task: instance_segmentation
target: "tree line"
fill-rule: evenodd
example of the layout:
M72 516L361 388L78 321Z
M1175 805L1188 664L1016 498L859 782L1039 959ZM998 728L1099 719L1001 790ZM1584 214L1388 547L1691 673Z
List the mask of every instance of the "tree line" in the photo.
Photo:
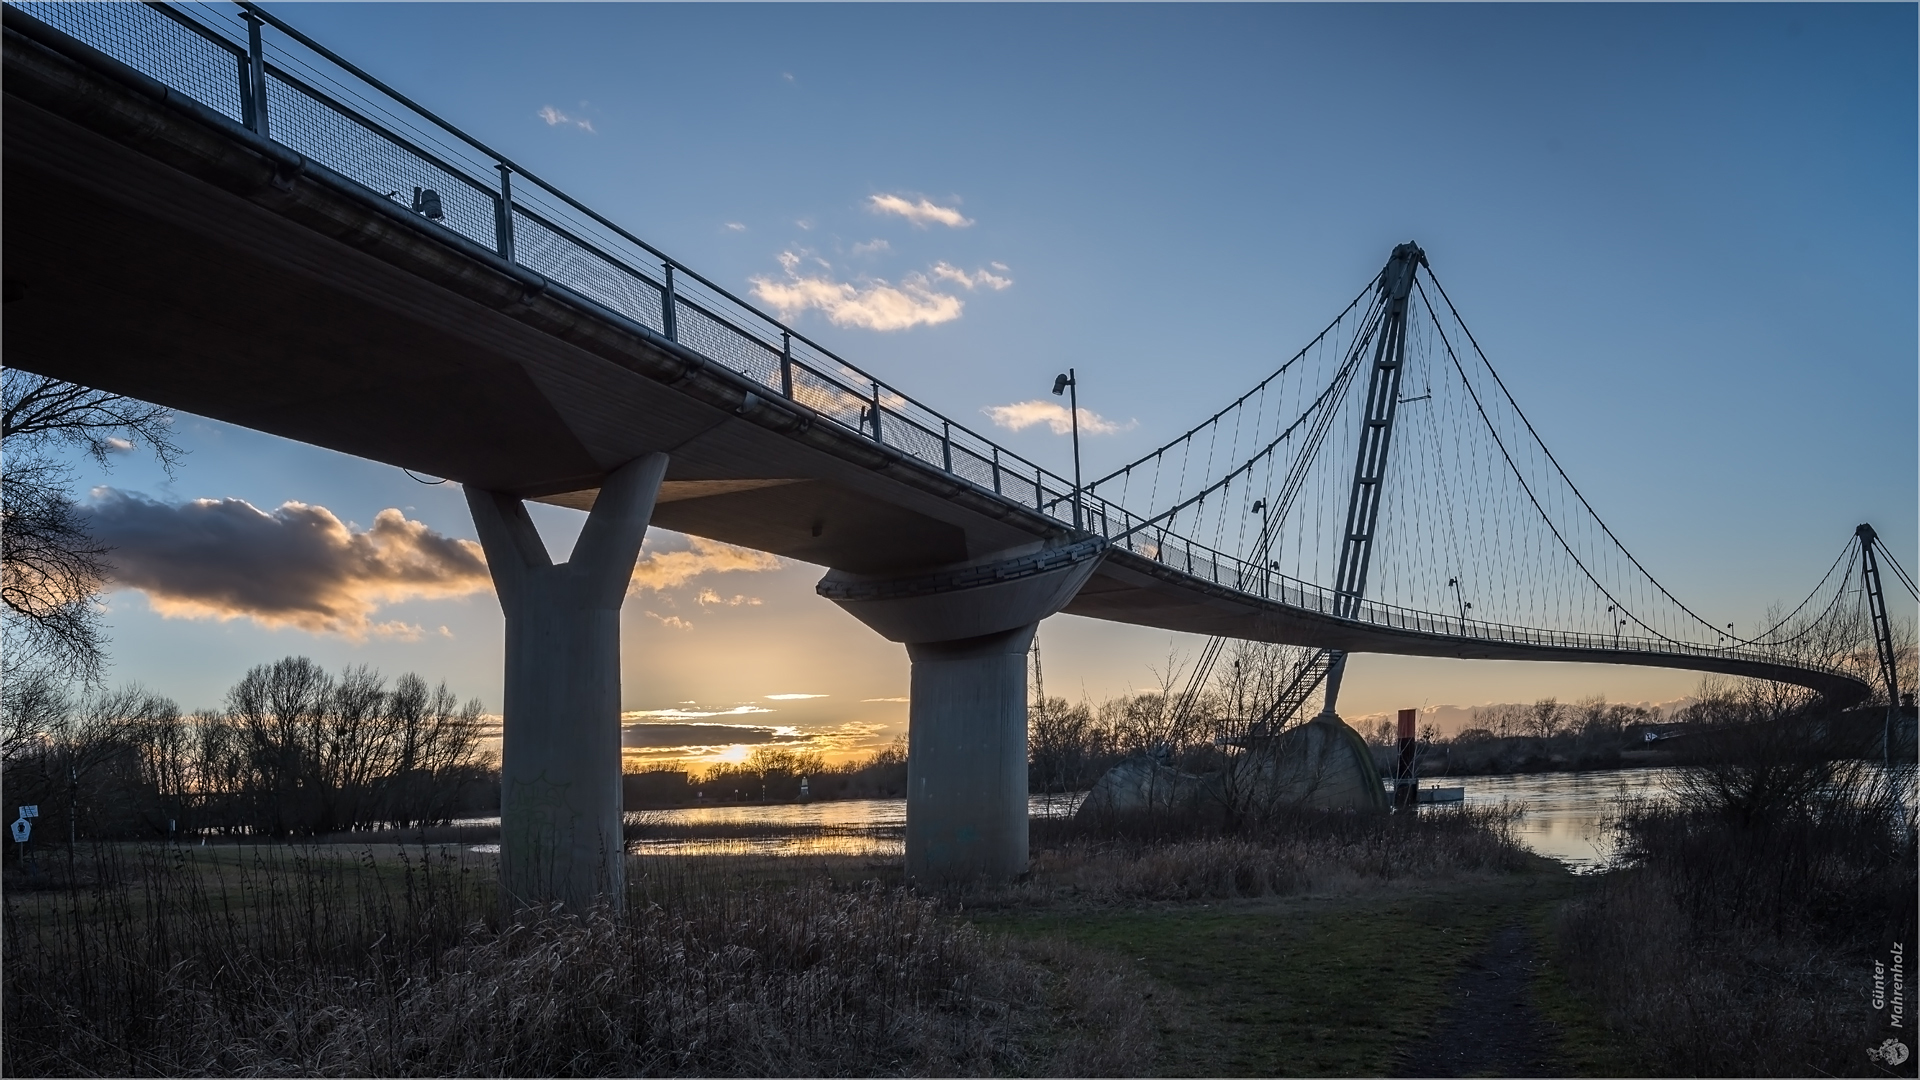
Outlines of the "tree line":
M497 806L497 776L480 743L485 724L478 699L460 703L444 682L433 688L411 672L389 682L366 666L349 666L334 675L303 656L254 667L227 692L224 708L184 714L172 700L135 686L100 692L76 692L70 683L45 670L10 679L0 691L0 761L8 806L39 805L39 828L59 838L138 839L208 835L310 836L371 827L407 828L444 823L461 811Z

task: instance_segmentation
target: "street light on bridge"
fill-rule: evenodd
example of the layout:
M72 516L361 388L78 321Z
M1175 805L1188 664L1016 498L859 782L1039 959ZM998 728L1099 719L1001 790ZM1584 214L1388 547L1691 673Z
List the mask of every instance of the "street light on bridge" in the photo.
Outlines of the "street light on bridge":
M1068 393L1074 464L1074 482L1073 503L1075 528L1082 528L1081 481L1081 469L1077 427L1077 381L1074 369L1070 367L1068 372L1057 375L1051 392L1058 397L1064 392Z

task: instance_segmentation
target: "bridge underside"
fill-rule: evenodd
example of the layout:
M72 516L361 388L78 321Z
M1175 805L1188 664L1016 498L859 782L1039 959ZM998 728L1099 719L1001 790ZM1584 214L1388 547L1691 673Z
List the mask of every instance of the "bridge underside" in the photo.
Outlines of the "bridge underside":
M654 520L665 527L861 573L902 573L1042 541L1064 530L1038 515L1023 515L838 426L752 394L753 384L631 325L623 326L436 226L318 174L285 177L254 147L8 36L5 108L7 363L23 368L474 486L585 509L607 471L652 451L673 459Z

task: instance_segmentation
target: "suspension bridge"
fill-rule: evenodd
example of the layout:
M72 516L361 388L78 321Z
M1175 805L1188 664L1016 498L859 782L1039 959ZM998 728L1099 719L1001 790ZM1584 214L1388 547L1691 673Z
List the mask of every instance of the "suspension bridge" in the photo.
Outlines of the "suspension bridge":
M1417 244L1402 244L1324 328L1225 407L1150 454L1085 485L1066 480L867 373L467 135L259 6L21 3L5 5L5 178L20 213L8 219L6 300L9 361L21 367L463 483L507 618L502 875L511 894L581 901L619 886L619 606L646 527L657 525L828 566L817 591L908 650L912 665L907 863L916 877L1018 873L1026 866L1026 651L1039 620L1060 611L1181 631L1234 638L1312 646L1316 658L1257 722L1278 725L1303 715L1312 697L1333 714L1348 652L1664 666L1797 683L1846 705L1869 696L1875 656L1859 628L1885 631L1880 566L1913 583L1867 530L1855 534L1796 605L1744 631L1688 605L1631 553L1569 477L1482 350ZM526 499L590 511L573 558L554 565L526 516Z

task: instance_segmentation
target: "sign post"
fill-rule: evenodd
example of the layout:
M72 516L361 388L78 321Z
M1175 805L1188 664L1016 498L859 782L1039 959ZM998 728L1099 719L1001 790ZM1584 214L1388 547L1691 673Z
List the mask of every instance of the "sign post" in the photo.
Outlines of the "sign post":
M10 830L23 864L25 859L25 846L29 840L32 827L30 819L39 817L37 803L19 806L19 817L11 823Z

